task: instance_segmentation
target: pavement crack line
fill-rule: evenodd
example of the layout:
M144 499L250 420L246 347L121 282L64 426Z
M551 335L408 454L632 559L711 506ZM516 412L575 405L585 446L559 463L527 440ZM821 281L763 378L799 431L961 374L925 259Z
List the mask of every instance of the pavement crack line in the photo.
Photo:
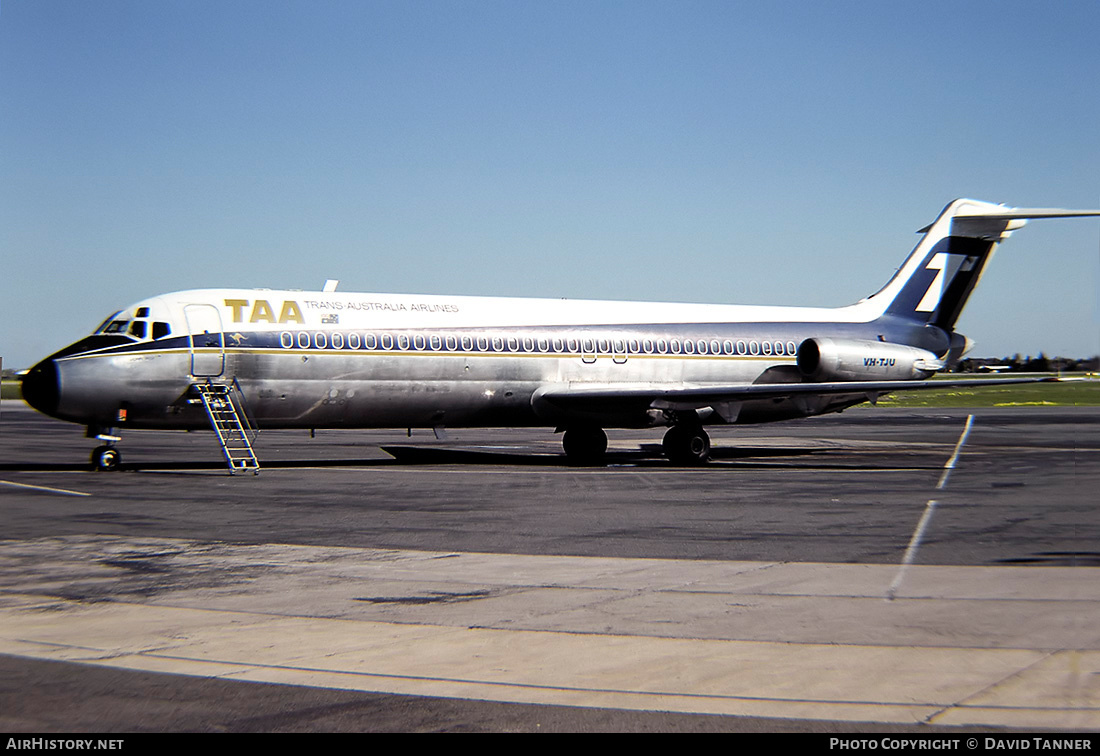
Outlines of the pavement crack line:
M935 724L938 718L954 710L970 708L967 703L985 694L993 691L1010 680L1021 676L1052 658L1063 651L1059 650L1049 652L1031 663L1013 671L962 698L950 704L944 706L931 714L923 721L927 724Z

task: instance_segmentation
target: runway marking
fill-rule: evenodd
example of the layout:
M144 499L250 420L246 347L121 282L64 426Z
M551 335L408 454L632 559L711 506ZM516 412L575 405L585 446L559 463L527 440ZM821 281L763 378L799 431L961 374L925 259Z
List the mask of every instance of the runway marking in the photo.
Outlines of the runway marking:
M915 560L919 545L937 504L935 499L927 501L921 518L911 538L897 574L887 591L887 600L894 600L896 592L900 586L909 567Z
M0 485L6 485L14 487L38 490L66 495L77 496L92 496L92 494L88 493L58 488L28 484L20 483L4 480L0 480Z
M960 454L961 450L967 439L973 424L973 415L968 415L963 431L958 441L950 458L944 466L944 470L936 487L937 490L941 490L945 487L951 472L954 468Z
M930 499L926 504L921 518L910 540L898 572L887 591L887 600L894 600L896 593L904 578L906 571L915 560L917 553L925 532L938 503L936 499ZM968 415L964 428L951 456L944 465L943 472L936 486L936 490L944 489L952 471L957 463L961 450L967 439L973 424L973 415Z

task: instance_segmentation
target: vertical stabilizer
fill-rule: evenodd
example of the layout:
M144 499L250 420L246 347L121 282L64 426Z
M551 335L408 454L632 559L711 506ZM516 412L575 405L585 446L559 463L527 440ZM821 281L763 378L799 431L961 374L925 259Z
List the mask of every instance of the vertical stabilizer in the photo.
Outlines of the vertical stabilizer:
M933 223L920 231L924 236L889 283L881 290L860 304L886 314L936 326L948 331L952 330L968 299L992 258L998 244L1031 219L1088 216L1100 216L1100 210L1081 210L1013 208L975 200L959 199L949 204Z

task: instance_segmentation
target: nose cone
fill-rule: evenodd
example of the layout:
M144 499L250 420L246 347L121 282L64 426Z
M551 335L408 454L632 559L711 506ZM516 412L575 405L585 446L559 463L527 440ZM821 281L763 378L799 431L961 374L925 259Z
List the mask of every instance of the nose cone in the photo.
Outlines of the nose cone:
M37 410L45 414L55 416L57 411L59 402L59 380L58 371L55 361L51 358L47 358L31 368L22 380L22 394L25 401Z

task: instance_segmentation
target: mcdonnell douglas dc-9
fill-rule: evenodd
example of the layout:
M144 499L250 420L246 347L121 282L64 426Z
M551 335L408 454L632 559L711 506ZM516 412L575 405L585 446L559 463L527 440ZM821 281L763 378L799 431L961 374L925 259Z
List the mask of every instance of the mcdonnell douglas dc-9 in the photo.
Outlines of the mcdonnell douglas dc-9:
M149 298L109 316L92 334L42 360L23 376L25 401L47 415L86 426L88 437L102 440L91 456L97 470L118 467L121 428L214 429L230 470L259 469L248 438L251 429L410 428L544 426L563 431L562 444L568 460L589 465L604 459L608 428L664 427L664 455L677 464L703 464L711 454L706 425L769 422L835 412L898 390L1004 383L1011 379L930 381L932 374L951 368L969 348L971 341L954 330L957 319L1000 242L1031 219L1100 215L1100 211L1016 208L964 199L948 204L884 288L857 303L839 308L750 306L338 293L329 285L324 292L218 289L182 291Z

